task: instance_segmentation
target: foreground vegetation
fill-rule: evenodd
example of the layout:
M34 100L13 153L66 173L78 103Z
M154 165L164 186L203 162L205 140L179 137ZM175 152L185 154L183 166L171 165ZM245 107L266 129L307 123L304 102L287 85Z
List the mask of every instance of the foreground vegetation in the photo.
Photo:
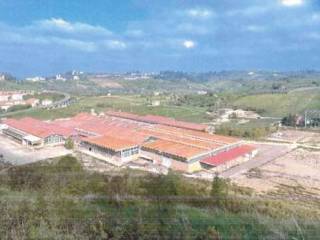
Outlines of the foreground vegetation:
M300 202L285 200L270 200L259 198L254 198L250 190L239 188L218 178L211 183L195 180L186 179L174 173L170 173L166 176L151 175L135 171L101 174L85 171L74 157L68 156L51 161L24 166L6 168L1 171L0 192L0 239L159 239L311 239L320 234L319 203L310 201Z

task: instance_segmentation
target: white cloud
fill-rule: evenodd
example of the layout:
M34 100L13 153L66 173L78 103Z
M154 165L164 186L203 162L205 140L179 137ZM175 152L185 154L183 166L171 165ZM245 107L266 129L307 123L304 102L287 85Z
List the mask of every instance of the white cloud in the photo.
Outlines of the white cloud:
M198 18L204 19L209 18L213 16L213 11L209 9L203 8L192 8L194 9L190 9L186 10L186 13L189 17Z
M107 48L111 49L115 49L122 50L127 48L127 44L125 42L117 40L108 40L104 42L104 44Z
M255 25L250 25L246 27L245 26L245 30L250 32L259 33L264 32L266 31L266 27L265 26Z
M69 22L61 18L50 18L52 19L47 19L39 21L29 27L32 29L42 30L57 31L69 33L84 33L93 34L108 35L112 35L112 32L105 28L100 26L96 26L85 23L77 22Z
M48 40L52 43L57 44L70 48L78 50L85 52L93 52L97 51L97 47L95 43L91 42L84 41L73 39L56 38L52 38Z
M94 42L78 40L76 39L67 38L63 38L56 36L49 36L37 35L27 34L26 36L25 32L21 33L17 32L1 32L0 37L0 42L11 43L13 43L21 45L27 44L39 46L60 46L66 47L70 49L74 49L79 50L85 52L93 52L97 50L97 46Z
M52 19L48 19L40 21L39 20L39 24L43 27L48 28L56 28L61 29L67 31L72 31L74 30L74 26L70 23L60 18L50 18Z
M195 47L196 45L196 43L194 41L190 40L186 40L183 42L183 46L188 49L191 49Z
M60 18L55 18L35 22L27 26L21 27L15 27L1 23L0 24L0 42L8 44L33 45L31 46L61 48L75 50L86 52L94 52L105 49L120 50L127 48L127 44L119 40L114 40L114 33L111 37L109 31L102 27L94 26L84 23L74 23L68 22Z
M285 6L291 7L296 6L300 6L304 4L304 1L302 0L281 0L281 3Z
M252 16L264 14L272 10L272 5L268 5L266 4L262 6L251 6L246 8L240 9L233 9L226 12L226 15L229 16L233 17L239 15L248 16Z
M177 26L177 30L180 32L195 34L202 35L208 34L210 32L207 26L200 25L198 24L186 23L182 23Z

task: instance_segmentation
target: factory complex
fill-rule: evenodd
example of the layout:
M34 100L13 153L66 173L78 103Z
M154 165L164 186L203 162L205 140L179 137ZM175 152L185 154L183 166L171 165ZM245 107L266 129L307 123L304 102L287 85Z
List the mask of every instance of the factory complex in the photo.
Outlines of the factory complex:
M257 150L252 145L247 145L240 139L207 133L207 125L180 121L170 118L152 115L142 116L124 112L109 111L98 116L94 114L81 113L71 118L51 121L42 121L34 118L10 119L3 119L0 125L0 132L7 137L29 148L35 149L49 146L62 145L67 141L74 141L74 150L118 166L124 166L128 163L140 160L156 165L187 173L191 173L203 170L219 172L248 160L256 154Z

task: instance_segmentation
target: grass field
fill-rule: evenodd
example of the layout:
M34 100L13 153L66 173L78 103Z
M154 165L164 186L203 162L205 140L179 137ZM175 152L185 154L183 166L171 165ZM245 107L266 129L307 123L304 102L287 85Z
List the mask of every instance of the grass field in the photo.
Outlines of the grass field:
M149 105L147 98L138 96L96 96L94 97L81 97L73 104L66 108L49 110L43 109L31 109L27 111L19 113L11 113L4 116L11 117L20 118L25 116L29 116L47 120L52 119L69 117L81 112L90 112L92 108L97 112L102 112L110 109L126 111L141 114L153 114L171 117L181 120L184 120L194 122L207 122L206 115L206 108L187 106L180 107L171 105L163 100L163 105L155 107Z
M320 93L319 89L300 91L293 92L295 91L290 92L287 94L267 94L253 95L241 97L232 103L233 105L240 108L249 108L261 112L263 116L278 117L282 117L287 115L290 113L294 114L297 113L303 113L304 110L309 109L320 109Z

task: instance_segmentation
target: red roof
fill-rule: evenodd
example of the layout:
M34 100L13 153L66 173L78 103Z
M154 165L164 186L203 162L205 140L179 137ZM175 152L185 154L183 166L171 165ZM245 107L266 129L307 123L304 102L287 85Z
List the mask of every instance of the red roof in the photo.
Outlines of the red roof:
M193 123L190 122L178 121L173 118L170 118L162 116L152 115L141 116L134 114L125 112L121 112L109 111L105 114L112 116L129 119L131 120L138 121L155 124L161 124L169 126L177 127L187 129L201 131L205 131L207 127L206 125Z
M236 147L227 151L219 153L218 154L204 159L200 161L201 163L212 166L218 166L225 163L250 153L256 149L255 147L248 145L241 145L243 146Z
M193 146L188 145L181 143L169 141L167 140L159 139L152 142L149 142L142 145L143 148L147 150L153 150L162 154L165 153L175 156L187 159L189 159L205 152L206 152L204 149Z
M116 151L124 150L125 149L132 148L137 146L137 144L133 141L117 138L116 138L109 136L104 136L100 137L93 137L84 139L84 141L89 143L92 144Z
M193 123L190 122L178 121L172 118L165 117L161 116L152 115L148 115L144 117L144 120L160 124L176 127L193 130L201 131L205 131L207 127L206 125Z
M44 122L33 118L27 117L19 120L13 119L8 119L3 121L4 123L10 127L14 128L23 132L27 134L33 135L41 138L45 138L51 135L62 135L66 137L72 134L72 129L69 129L58 126L53 123Z

